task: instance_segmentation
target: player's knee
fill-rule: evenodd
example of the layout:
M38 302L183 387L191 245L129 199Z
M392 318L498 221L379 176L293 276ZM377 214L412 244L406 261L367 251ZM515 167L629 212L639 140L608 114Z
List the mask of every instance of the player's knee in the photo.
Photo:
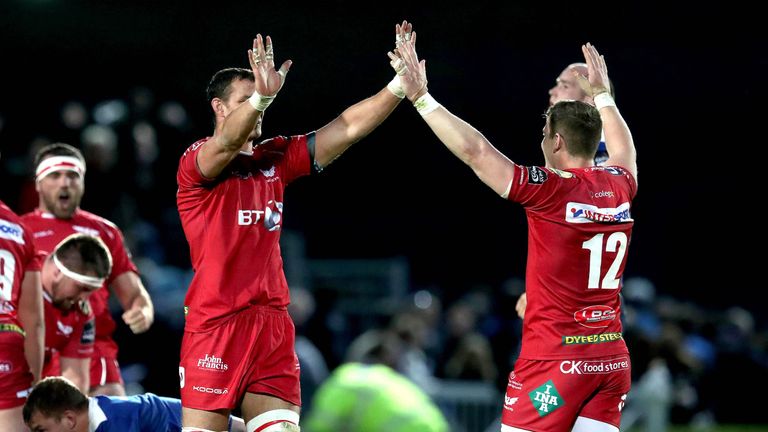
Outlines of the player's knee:
M247 432L300 432L299 424L299 414L291 410L285 409L278 409L265 412L251 419L246 425Z

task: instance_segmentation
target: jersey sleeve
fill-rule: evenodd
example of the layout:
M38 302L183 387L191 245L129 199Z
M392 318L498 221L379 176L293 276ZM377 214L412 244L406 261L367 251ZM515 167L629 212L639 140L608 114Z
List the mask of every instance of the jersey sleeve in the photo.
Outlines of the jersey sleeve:
M551 170L544 167L536 166L524 166L515 164L515 172L509 192L508 200L519 203L526 209L539 210L545 207L562 181L573 177L573 174L567 171Z
M177 174L177 182L180 189L186 189L201 185L212 181L215 179L210 179L203 176L197 163L197 154L202 147L210 138L206 138L196 142L186 150L180 159Z
M24 258L25 262L24 269L26 271L41 271L44 255L38 254L34 244L30 229L22 223L24 230Z

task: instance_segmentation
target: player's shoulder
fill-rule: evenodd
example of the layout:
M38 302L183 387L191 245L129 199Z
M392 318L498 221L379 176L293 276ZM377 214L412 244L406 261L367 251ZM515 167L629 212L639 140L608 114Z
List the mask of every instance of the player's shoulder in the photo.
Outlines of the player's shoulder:
M190 153L194 153L196 151L204 144L212 138L211 136L207 136L196 141L188 147L184 151L181 156L181 159L183 159L189 155Z
M595 166L583 169L582 171L584 175L597 181L603 181L615 184L625 183L630 184L634 183L635 181L633 174L624 167L612 165L610 166L601 165L599 166Z
M0 239L6 239L22 245L26 244L25 236L29 235L29 230L22 218L5 205L0 202Z
M72 219L73 226L77 232L77 226L82 225L90 226L104 232L112 232L119 231L119 227L113 222L106 218L85 210L78 209L75 213ZM99 236L95 233L90 233L86 232L86 234L90 234L95 236Z
M271 155L276 156L281 155L288 151L288 148L295 143L305 143L313 137L315 133L313 132L309 134L286 136L277 136L263 140L258 145L254 146L254 158L257 159Z

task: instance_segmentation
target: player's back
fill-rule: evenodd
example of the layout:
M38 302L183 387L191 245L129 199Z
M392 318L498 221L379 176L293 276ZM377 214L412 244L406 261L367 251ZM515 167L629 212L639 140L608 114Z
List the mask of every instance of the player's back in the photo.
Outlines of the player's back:
M167 398L148 393L147 394L123 397L97 396L92 399L89 408L92 418L101 419L97 424L90 424L91 429L100 432L126 432L130 431L141 432L168 432L181 430L181 403L179 399Z
M633 224L630 211L637 185L631 175L618 167L594 167L564 171L538 167L520 167L520 180L511 192L510 198L523 204L527 212L529 229L528 241L529 245L526 284L528 302L524 324L521 358L535 359L586 358L626 353L626 346L622 338L621 309L619 293Z

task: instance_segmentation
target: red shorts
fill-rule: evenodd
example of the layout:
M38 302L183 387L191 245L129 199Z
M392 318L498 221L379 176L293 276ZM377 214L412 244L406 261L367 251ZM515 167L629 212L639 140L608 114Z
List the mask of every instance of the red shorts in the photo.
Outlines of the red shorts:
M261 306L254 306L234 315L222 325L208 332L184 332L181 349L179 373L180 377L182 407L211 411L219 409L234 409L246 392L271 395L300 407L299 363L295 350L295 328L287 310Z
M119 384L123 385L120 369L117 359L107 357L95 356L91 358L90 365L90 387L92 388L109 384Z
M584 417L619 427L622 409L631 384L631 364L628 355L616 355L609 357L594 359L574 359L546 361L540 361L517 359L514 370L510 374L502 414L502 424L529 431L570 432L577 417Z
M23 337L19 336L19 343L0 343L0 410L10 409L24 405L29 391L32 386L33 376L29 369L24 352Z

